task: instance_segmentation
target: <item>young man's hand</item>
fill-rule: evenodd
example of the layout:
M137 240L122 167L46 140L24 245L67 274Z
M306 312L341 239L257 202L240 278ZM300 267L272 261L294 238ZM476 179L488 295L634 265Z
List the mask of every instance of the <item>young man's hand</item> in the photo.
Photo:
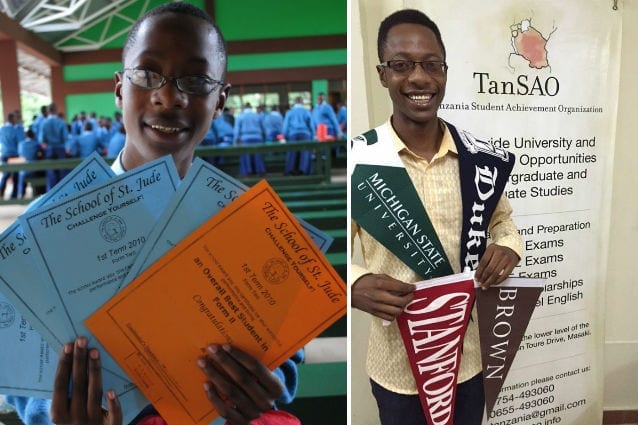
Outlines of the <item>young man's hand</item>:
M111 390L107 391L106 399L108 411L102 408L102 386L101 363L98 349L88 349L86 337L78 337L73 344L69 343L64 345L60 356L55 378L51 408L51 419L55 424L74 425L123 425L121 406L115 392ZM71 384L71 392L69 396L69 384Z
M400 314L408 303L412 301L415 285L405 283L384 274L369 274L361 277L352 285L351 292L351 303L352 307L359 309L385 320L392 321Z
M274 401L283 393L283 388L278 378L262 363L250 355L229 345L222 345L212 344L207 348L208 354L198 360L198 365L210 381L204 382L204 389L208 398L221 416L234 425L249 425L251 420L256 419L264 412L272 409Z
M485 252L479 263L475 273L475 279L484 290L493 285L497 285L505 280L510 274L518 263L520 259L516 253L512 249L494 244L492 244L487 247Z

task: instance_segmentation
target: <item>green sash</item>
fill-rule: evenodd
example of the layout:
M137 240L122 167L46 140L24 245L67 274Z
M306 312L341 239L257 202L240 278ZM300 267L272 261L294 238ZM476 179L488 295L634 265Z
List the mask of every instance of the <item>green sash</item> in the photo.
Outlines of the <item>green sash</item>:
M418 194L396 150L387 123L353 139L350 156L355 164L351 177L351 217L366 231L424 279L428 279L452 274L453 270ZM487 229L492 214L501 196L513 165L513 156L507 152L495 149L446 123L459 151L461 190L463 209L463 230L461 236L461 269L468 267L475 269L486 245Z

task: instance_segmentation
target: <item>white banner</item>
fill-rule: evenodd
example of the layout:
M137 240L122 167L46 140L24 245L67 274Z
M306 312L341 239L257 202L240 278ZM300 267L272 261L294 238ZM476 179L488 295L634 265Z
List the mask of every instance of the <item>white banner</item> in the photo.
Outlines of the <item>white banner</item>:
M525 424L529 425L564 424L599 425L602 421L602 361L604 292L611 183L619 77L621 17L609 1L498 1L480 2L462 0L454 2L406 1L405 6L422 10L439 25L446 48L449 68L446 95L439 116L473 133L477 138L490 141L516 154L516 164L506 190L515 212L515 220L524 239L525 252L519 266L515 270L515 276L545 278L546 284L515 360L492 413L485 425Z

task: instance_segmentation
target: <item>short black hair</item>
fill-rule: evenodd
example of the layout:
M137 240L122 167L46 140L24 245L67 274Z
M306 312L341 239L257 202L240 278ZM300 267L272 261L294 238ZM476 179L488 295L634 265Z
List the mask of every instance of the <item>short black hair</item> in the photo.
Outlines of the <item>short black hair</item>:
M400 24L416 24L421 25L432 30L443 52L444 58L445 61L446 51L438 26L429 17L419 10L413 9L402 9L386 17L381 23L378 32L377 46L379 62L383 61L382 57L383 49L386 43L389 30L393 27Z
M189 3L181 2L170 2L154 8L149 11L135 22L130 31L125 42L122 52L122 62L123 64L128 51L131 46L136 40L139 29L143 22L149 18L167 13L174 13L187 15L202 19L212 26L217 36L220 51L223 55L224 59L224 70L226 67L226 60L227 56L226 49L226 44L219 28L211 17L203 10Z

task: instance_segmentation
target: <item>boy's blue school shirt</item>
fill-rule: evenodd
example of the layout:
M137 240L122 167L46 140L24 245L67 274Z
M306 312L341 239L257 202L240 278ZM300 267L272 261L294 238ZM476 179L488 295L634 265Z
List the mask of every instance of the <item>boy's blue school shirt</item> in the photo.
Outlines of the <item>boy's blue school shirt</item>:
M256 112L251 109L245 109L235 121L234 134L234 139L235 141L246 138L259 139L263 140L265 131L264 130L262 118Z
M3 157L13 157L18 156L18 142L17 133L15 127L9 123L5 123L0 129L0 155Z
M40 127L40 132L38 136L39 142L57 146L66 144L68 137L68 129L66 123L58 117L50 114L42 123Z
M294 134L307 133L311 139L316 131L316 124L314 121L310 112L300 104L295 104L286 114L284 120L282 131L286 138L290 138Z

